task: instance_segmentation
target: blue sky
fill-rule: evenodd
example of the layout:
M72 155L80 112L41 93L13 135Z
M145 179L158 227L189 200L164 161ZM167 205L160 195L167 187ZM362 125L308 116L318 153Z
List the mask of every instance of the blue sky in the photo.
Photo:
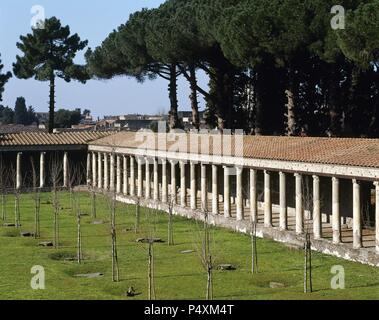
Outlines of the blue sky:
M31 8L36 5L41 5L45 10L46 17L57 16L64 25L69 25L73 33L78 33L82 39L88 39L90 48L100 44L110 32L122 23L126 22L130 14L145 7L151 8L159 6L164 0L43 0L0 0L0 51L5 70L11 70L15 57L19 53L16 44L20 36L30 32L32 16ZM57 83L56 97L57 107L70 108L90 108L95 116L101 116L115 114L140 113L154 114L163 110L168 110L169 104L167 88L167 81L158 79L141 84L132 79L123 77L107 81L98 81L92 80L84 85L77 82L66 83L60 79ZM2 104L13 107L17 96L25 96L28 105L33 105L37 111L48 111L48 83L32 80L20 80L13 77L6 86ZM183 79L179 80L179 104L181 110L190 110L188 83ZM200 75L199 84L205 86L207 82L205 75ZM78 64L84 62L82 52L77 59Z

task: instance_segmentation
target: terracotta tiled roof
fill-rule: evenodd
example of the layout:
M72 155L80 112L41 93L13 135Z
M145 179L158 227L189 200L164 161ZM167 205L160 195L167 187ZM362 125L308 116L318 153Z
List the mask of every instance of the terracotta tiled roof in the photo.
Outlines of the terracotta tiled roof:
M247 158L312 163L338 165L342 165L379 168L379 139L339 138L297 137L251 136L245 136L241 144L238 140L236 147L232 138L232 154L242 155ZM137 138L136 133L122 132L91 142L90 145L123 147L132 148L140 148L142 144L141 140ZM202 154L206 153L211 154L220 155L222 151L219 147L212 148L212 141L210 144L210 148L206 148L205 153L199 145L199 152L193 149L195 144L181 133L177 136L188 143L177 143L181 152L198 153ZM156 148L153 143L143 147L149 149L156 149L160 150L165 149L163 143L157 143L157 134L148 139L156 142L157 146ZM177 151L172 149L174 143L167 142L167 150ZM199 139L202 135L198 135Z
M72 132L56 133L52 134L37 132L39 133L29 132L23 132L25 133L6 134L0 135L0 150L2 146L3 147L31 146L68 145L85 145L92 141L100 138L105 137L111 133L107 132Z

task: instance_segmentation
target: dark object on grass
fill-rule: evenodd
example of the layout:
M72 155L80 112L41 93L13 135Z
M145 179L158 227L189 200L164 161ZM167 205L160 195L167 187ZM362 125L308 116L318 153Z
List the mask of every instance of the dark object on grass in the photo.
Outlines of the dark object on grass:
M129 297L134 297L136 295L135 292L134 288L132 287L130 287L127 292L126 295Z
M34 233L30 232L22 232L20 233L21 237L34 237Z
M76 274L75 277L85 278L89 278L89 279L102 277L105 274L99 273L89 273L87 274Z
M4 223L3 226L6 227L15 227L15 224L13 223Z
M236 267L230 264L222 264L218 266L218 269L224 271L231 271L236 270Z
M43 242L41 242L37 245L40 246L47 247L51 247L53 246L53 242L47 241Z
M162 239L158 238L140 238L136 240L136 242L141 243L163 243L164 241Z

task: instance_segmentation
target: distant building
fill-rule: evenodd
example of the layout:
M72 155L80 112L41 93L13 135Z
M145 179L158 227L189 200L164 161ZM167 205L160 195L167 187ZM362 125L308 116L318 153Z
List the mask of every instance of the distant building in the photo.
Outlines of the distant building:
M165 121L166 119L164 116L152 115L128 114L130 115L110 116L105 116L103 120L98 121L95 126L95 130L105 130L126 131L137 131L151 128L153 124L159 121Z
M39 123L45 123L49 121L49 112L37 112L35 113Z
M180 121L183 125L184 129L189 130L187 129L192 129L192 111L178 111L178 117ZM200 124L200 128L204 128L206 127L205 116L204 118L205 112L203 111L199 111Z
M41 131L43 132L45 131L43 127L41 130L37 124L36 124L25 126L26 125L16 124L10 124L4 125L6 124L1 124L0 127L0 134L10 134L14 133L33 132L37 132Z

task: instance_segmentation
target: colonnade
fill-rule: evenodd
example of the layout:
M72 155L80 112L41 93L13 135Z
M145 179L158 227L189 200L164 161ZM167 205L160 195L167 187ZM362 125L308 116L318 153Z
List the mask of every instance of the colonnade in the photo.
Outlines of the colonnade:
M46 152L40 152L39 161L39 187L43 189L46 185L46 169L47 171L46 164ZM23 186L22 161L23 153L19 151L16 156L16 189L20 190ZM64 152L63 155L62 171L63 181L63 187L67 188L69 185L69 181L70 177L69 172L69 157L68 152ZM88 155L87 160L87 179L89 179L89 168L91 164L91 160Z
M199 209L216 215L220 215L220 206L223 202L223 213L226 218L232 218L232 193L231 176L235 174L235 206L236 210L235 217L237 221L247 220L258 222L257 169L225 166L210 164L183 161L179 161L102 152L92 152L87 159L87 163L91 169L91 174L87 171L88 176L87 181L92 187L141 198L150 199L164 203L171 202L175 205L194 210ZM283 231L288 230L287 180L293 178L295 183L295 233L300 234L305 234L304 195L303 174L297 173L279 172L279 229ZM353 223L353 247L357 249L362 248L362 227L360 182L356 179L352 179ZM332 216L331 220L333 244L341 244L340 177L332 177ZM311 201L313 228L313 237L320 240L323 236L320 190L320 179L319 175L312 175L313 183ZM269 228L273 227L272 181L272 171L262 169L264 177L263 207L264 217L264 227ZM374 182L376 193L376 203L375 207L376 217L376 250L379 255L379 182ZM221 190L219 180L219 170L223 170L223 190ZM245 174L250 183L244 185ZM137 163L137 178L135 178L135 167ZM208 207L208 199L211 193L210 207ZM250 201L249 206L244 205L246 200ZM200 193L200 208L197 199ZM170 168L170 177L168 177L168 164ZM187 194L189 190L189 203L187 203ZM177 169L180 178L177 182ZM187 168L189 168L189 177L187 177ZM200 190L197 190L199 180Z

